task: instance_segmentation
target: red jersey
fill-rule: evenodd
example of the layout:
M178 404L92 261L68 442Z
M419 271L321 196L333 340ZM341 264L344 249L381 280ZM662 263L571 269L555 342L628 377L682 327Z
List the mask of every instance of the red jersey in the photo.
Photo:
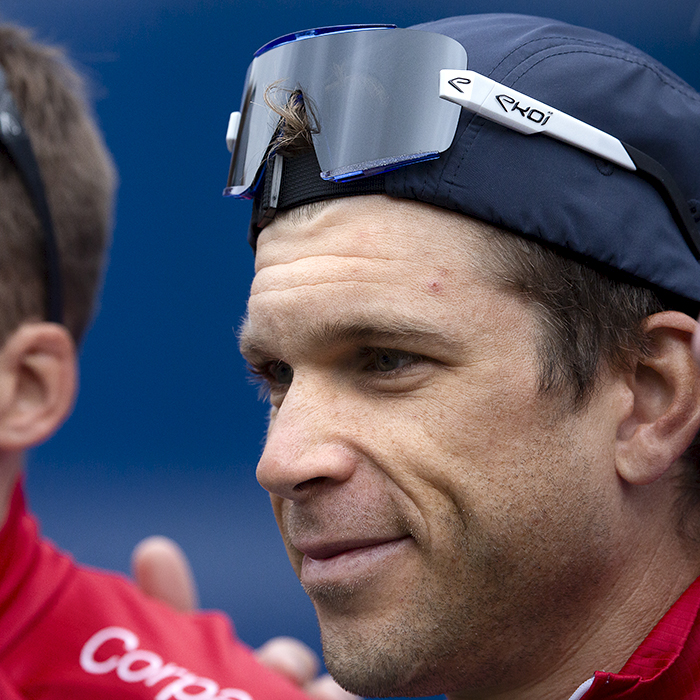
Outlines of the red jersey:
M217 613L181 614L142 593L124 577L81 567L39 537L35 521L27 512L19 485L13 496L7 522L0 533L0 700L9 700L192 700L308 700L306 695L283 678L259 665L248 647L235 638L227 617Z
M700 577L685 592L656 626L630 658L619 673L598 672L572 696L571 700L700 700Z

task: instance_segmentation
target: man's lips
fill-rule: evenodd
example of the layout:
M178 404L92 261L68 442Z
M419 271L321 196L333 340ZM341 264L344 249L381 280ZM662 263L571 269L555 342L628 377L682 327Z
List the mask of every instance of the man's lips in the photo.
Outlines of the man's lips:
M314 560L322 560L329 559L353 550L358 550L381 545L390 542L403 539L403 535L399 536L395 536L370 538L360 538L335 542L307 541L300 540L297 542L292 542L293 546L304 555Z
M350 583L360 578L367 578L369 574L379 573L389 561L394 559L409 545L411 538L407 535L397 535L399 536L363 538L329 542L300 540L293 544L295 548L303 554L300 576L302 584L309 586Z

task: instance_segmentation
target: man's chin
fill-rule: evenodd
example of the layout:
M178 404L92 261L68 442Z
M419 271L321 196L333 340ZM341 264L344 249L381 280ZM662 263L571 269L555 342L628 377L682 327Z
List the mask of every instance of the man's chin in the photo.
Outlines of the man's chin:
M379 698L406 695L414 696L420 694L413 691L413 687L405 685L405 678L398 679L393 672L395 669L385 668L383 673L378 669L368 670L364 663L359 663L354 658L349 664L347 659L331 661L328 655L324 653L324 658L328 672L340 686L350 693L363 697L375 697Z
M349 692L362 697L386 697L432 695L444 692L441 678L429 678L430 674L422 673L421 669L425 667L420 658L416 658L415 650L407 649L403 653L400 642L394 645L384 644L370 633L363 634L356 631L345 634L324 634L322 626L322 635L324 659L328 671L338 684Z

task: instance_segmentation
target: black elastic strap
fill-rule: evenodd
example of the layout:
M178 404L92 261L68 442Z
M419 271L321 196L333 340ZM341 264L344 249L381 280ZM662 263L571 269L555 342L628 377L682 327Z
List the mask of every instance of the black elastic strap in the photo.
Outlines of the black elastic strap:
M253 247L262 228L272 221L276 213L303 205L325 200L358 195L385 194L384 175L376 175L340 183L325 180L320 177L320 168L315 152L311 150L302 154L289 157L278 154L270 158L266 165L258 196L255 200L249 233L249 241Z
M681 232L686 243L697 260L700 260L700 233L689 204L670 174L661 164L641 151L623 142L623 145L637 168L637 174L655 187L664 200Z
M43 232L43 243L46 267L46 317L50 322L63 323L62 292L59 258L54 229L39 168L18 108L13 97L8 88L4 71L0 67L0 142L17 171L29 195Z

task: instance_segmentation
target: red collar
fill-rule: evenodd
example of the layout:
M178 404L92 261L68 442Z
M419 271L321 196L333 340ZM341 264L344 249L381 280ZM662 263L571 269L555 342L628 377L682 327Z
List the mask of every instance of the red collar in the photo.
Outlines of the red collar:
M675 603L630 658L619 673L596 672L592 686L584 696L584 700L610 700L620 698L639 700L700 700L700 578L698 578Z

